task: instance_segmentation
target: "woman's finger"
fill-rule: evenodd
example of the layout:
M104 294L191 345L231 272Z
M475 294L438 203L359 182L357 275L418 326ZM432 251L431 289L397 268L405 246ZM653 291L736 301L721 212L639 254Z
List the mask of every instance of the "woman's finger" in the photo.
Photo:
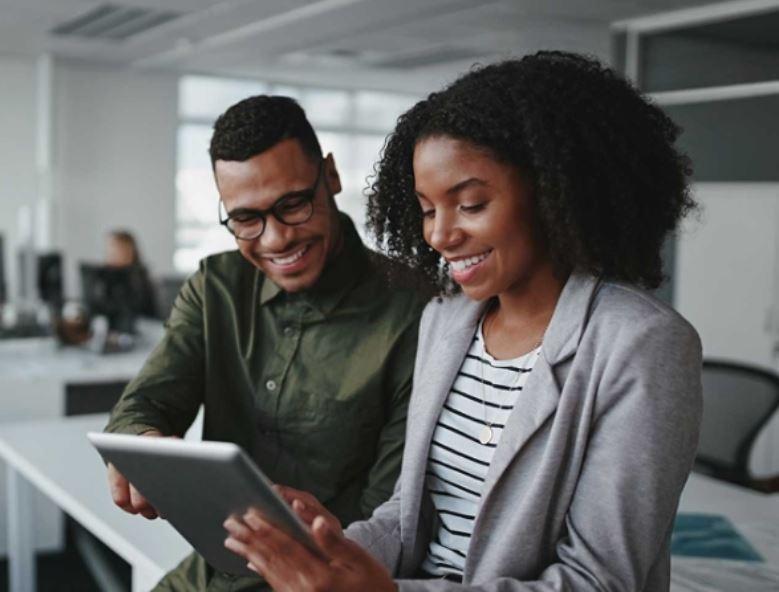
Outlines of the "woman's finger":
M242 517L242 521L250 528L256 532L260 532L266 527L266 523L263 519L261 514L254 508L249 508Z
M245 543L249 542L253 534L251 529L238 517L232 514L223 524L223 526L230 534L234 538Z
M314 520L312 526L312 533L313 537L326 556L332 559L345 563L363 563L371 557L357 544L345 538L341 532L334 531L327 520L322 516L317 516Z
M329 565L316 557L302 545L282 531L255 516L244 516L243 520L254 522L257 529L252 531L251 538L242 550L245 554L240 554L258 569L274 589L298 589L305 590L309 589L307 582L316 582L328 576Z
M254 510L249 510L241 517L240 521L249 527L244 526L249 533L246 542L268 559L293 555L297 556L303 554L312 557L310 553L299 543L280 529L265 520Z
M231 536L229 536L224 542L224 546L229 550L247 560L247 568L259 574L263 574L266 563L264 557L260 554L252 550L248 545L237 539Z
M290 505L296 500L298 500L305 505L309 507L323 507L316 497L308 492L295 489L291 487L276 484L273 487L280 496Z
M298 499L294 499L291 505L294 511L304 523L310 526L314 519L319 513L316 509L306 504Z
M224 542L224 546L231 551L245 558L248 558L248 547L245 543L231 535L229 535Z
M321 515L327 519L331 528L337 532L342 532L342 527L338 518L331 513L312 494L289 487L276 484L274 488L279 494L293 509L293 510L304 523L310 527L316 516Z

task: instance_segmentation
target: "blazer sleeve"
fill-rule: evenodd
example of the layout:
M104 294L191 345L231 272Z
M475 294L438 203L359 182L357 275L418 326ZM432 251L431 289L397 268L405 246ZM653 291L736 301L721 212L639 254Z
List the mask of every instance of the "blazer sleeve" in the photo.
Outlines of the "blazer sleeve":
M395 572L399 561L401 550L400 514L401 480L398 479L392 497L377 508L368 520L353 522L345 531L345 536L359 544L384 565L391 573Z
M646 590L648 572L658 562L668 562L667 547L680 495L692 465L697 445L702 406L701 369L701 344L694 329L678 317L667 314L644 322L612 340L600 353L606 354L606 361L594 362L590 370L590 388L598 388L598 399L582 469L565 521L564 534L556 545L556 561L550 564L532 581L503 577L471 586L439 580L398 580L400 591L469 590L484 592L546 592L575 590L579 592L617 592Z

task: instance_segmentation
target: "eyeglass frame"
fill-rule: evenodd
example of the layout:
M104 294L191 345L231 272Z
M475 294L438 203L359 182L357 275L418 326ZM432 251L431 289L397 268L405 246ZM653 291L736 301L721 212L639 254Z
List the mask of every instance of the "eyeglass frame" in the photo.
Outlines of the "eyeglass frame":
M287 226L295 226L304 224L310 220L314 211L313 202L316 198L316 193L320 182L323 178L322 172L323 172L326 159L321 157L318 167L317 176L312 186L300 190L289 192L281 196L272 204L270 208L265 209L239 208L240 215L250 214L262 220L262 228L258 234L252 237L238 237L228 224L232 218L231 212L223 219L221 215L221 211L224 207L221 197L218 201L218 209L219 223L227 229L229 233L238 240L243 240L248 241L255 240L261 237L267 226L267 218L270 213L278 222ZM309 208L309 214L305 219L298 222L290 223L283 220L276 210L286 199L305 197L305 203ZM325 177L325 185L327 185Z

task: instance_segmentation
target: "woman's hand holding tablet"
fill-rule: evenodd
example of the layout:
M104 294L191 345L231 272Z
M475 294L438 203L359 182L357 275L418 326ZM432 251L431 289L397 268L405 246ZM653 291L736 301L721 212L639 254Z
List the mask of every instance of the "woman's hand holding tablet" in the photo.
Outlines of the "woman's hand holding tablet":
M246 560L248 568L263 576L276 592L292 592L296 590L327 590L331 592L361 592L368 589L377 592L394 592L397 588L386 568L356 543L344 537L339 521L311 494L288 487L273 486L277 493L292 506L299 518L310 527L313 540L318 546L320 553L314 554L279 528L265 520L261 514L252 508L240 516L232 516L223 523L230 535L225 542L226 547Z

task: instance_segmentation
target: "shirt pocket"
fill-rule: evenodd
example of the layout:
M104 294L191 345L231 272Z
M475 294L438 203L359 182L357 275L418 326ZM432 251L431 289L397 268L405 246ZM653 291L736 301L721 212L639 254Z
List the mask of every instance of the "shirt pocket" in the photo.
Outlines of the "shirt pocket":
M366 397L354 396L346 398L335 397L325 392L305 392L300 394L301 401L296 403L293 410L287 417L287 424L292 431L302 431L308 433L326 432L336 436L341 432L351 432L355 430L373 430L381 427L383 415L380 397Z
M334 396L332 392L299 392L300 402L294 414L289 415L280 427L282 439L301 456L321 467L331 467L337 473L344 471L351 472L349 465L362 466L375 456L384 418L380 397L364 393L348 397Z

